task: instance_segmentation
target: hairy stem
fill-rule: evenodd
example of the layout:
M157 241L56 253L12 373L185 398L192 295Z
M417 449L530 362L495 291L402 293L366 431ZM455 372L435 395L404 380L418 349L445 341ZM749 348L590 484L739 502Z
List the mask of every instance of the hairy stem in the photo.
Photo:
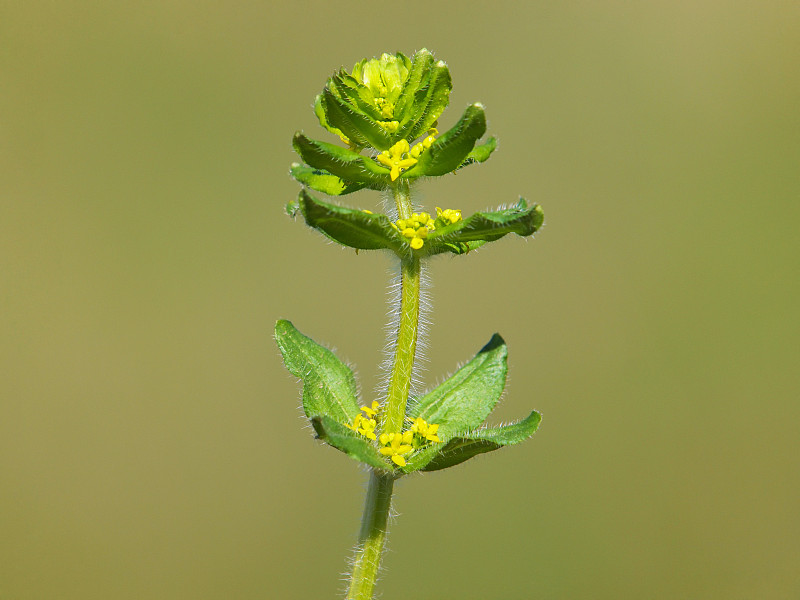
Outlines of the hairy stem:
M413 255L401 260L401 296L395 350L387 395L382 414L382 432L402 432L405 414L410 388L418 335L420 298L420 260ZM386 536L394 479L393 475L382 474L373 470L370 477L352 575L346 600L371 600ZM408 183L400 179L392 190L400 218L407 219L413 214Z
M385 540L394 479L392 475L383 475L373 470L371 473L367 492L358 543L357 553L354 563L347 600L371 600Z
M416 350L419 322L420 288L420 259L410 258L401 261L401 305L397 333L397 339L386 403L384 407L383 430L387 432L401 432L403 428Z
M410 390L412 371L415 359L419 325L421 265L419 259L412 255L401 260L401 297L394 356L383 416L383 432L401 432L403 428L407 402ZM406 219L412 216L412 208L408 183L400 179L394 190L394 196L400 218Z

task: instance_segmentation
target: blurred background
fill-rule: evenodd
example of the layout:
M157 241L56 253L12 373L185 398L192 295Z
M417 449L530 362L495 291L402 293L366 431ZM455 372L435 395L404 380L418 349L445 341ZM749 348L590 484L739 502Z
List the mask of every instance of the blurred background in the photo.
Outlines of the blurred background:
M282 213L299 188L288 176L294 130L334 142L313 117L312 101L334 69L380 53L428 48L450 65L455 87L441 129L451 126L469 103L482 101L501 147L488 163L418 186L421 205L461 207L465 214L525 197L544 206L547 224L534 240L506 239L466 257L439 258L430 265L432 304L423 379L432 386L500 331L509 345L510 386L490 422L509 421L539 409L543 423L534 440L443 472L401 480L380 589L383 598L542 599L787 599L800 597L800 373L800 245L796 229L800 216L800 5L779 0L630 3L621 1L372 3L304 1L289 3L162 0L155 2L2 2L0 23L0 599L300 599L337 597L360 517L366 473L345 456L316 442L299 409L299 385L283 368L271 331L282 317L356 366L366 401L380 381L390 257L342 250ZM375 210L380 196L361 191L343 201Z

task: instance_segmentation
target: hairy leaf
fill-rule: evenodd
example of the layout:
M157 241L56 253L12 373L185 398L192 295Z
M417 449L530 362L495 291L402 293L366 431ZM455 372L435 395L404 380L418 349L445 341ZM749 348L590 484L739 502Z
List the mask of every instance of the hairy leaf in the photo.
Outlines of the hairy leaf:
M487 141L482 144L475 146L458 168L462 168L470 164L486 162L497 146L497 141L495 137L490 137Z
M485 134L486 126L485 113L481 104L474 104L468 107L456 125L437 139L429 149L422 153L416 166L409 176L440 176L456 170L467 158L474 147L477 140Z
M339 129L353 143L361 147L371 146L379 150L386 150L392 145L391 138L387 133L374 119L360 111L350 104L336 96L328 88L324 88L322 98L322 106L325 112L327 120L331 125Z
M378 451L374 443L368 439L359 435L342 424L326 415L311 418L312 424L317 434L318 438L356 460L383 471L391 471L389 465Z
M413 103L416 92L423 83L430 77L430 73L434 60L433 56L427 49L422 49L413 56L408 76L405 83L402 91L395 104L395 115L402 121L409 120L405 118L406 112L413 109Z
M407 412L409 417L413 419L419 417L430 423L439 424L439 437L447 438L456 433L474 429L481 425L499 400L505 385L507 366L507 348L501 336L496 333L487 344L467 363L443 383L411 404Z
M326 171L302 165L298 163L293 163L290 168L291 175L300 183L320 192L330 195L345 195L369 187L364 183L348 182Z
M461 463L479 454L489 452L507 446L517 444L532 436L537 429L541 420L541 415L534 410L527 418L512 424L493 428L488 428L453 437L444 446L421 470L426 471L433 471L451 467Z
M339 206L321 201L308 194L305 190L301 190L298 199L299 208L309 226L318 230L331 239L346 246L362 250L391 249L401 255L409 252L409 246L385 215L367 213L361 210Z
M410 140L415 139L427 131L437 120L449 103L449 95L452 88L452 84L449 71L446 65L441 61L431 67L429 78L415 91L412 105L405 108L403 120L398 131L398 138L404 138Z
M294 135L293 144L296 151L308 165L314 168L324 170L346 181L368 184L372 186L385 186L389 178L389 170L379 165L373 160L349 149L341 147L336 145L310 139L298 132Z
M303 381L303 406L306 416L311 417L325 415L341 423L350 423L360 410L355 379L351 369L336 357L334 353L302 334L288 320L278 320L275 329L275 337L287 369Z
M490 212L480 212L454 224L437 229L429 234L426 243L430 255L444 252L463 253L467 250L474 248L476 243L480 244L495 241L510 233L514 233L521 236L528 236L533 234L542 226L544 219L543 211L539 205L528 206L525 200L521 198L518 203L509 208Z

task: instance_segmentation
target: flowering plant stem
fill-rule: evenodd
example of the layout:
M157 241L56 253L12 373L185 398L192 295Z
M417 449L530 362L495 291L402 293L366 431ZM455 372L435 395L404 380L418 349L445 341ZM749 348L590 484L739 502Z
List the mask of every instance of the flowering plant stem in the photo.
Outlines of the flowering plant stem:
M358 543L357 554L355 558L347 596L347 600L371 600L386 536L388 518L394 481L394 476L381 474L373 469L370 475Z
M419 258L413 256L400 260L401 282L400 306L395 350L385 406L384 422L386 431L402 431L404 423L416 350L419 325L421 265ZM356 556L347 599L352 600L371 600L387 530L387 523L394 481L394 476L381 473L373 469L371 473L364 506ZM392 189L399 217L403 219L411 218L412 212L409 183L400 180Z
M513 204L463 217L460 208L436 207L435 215L412 205L411 186L419 180L445 176L486 161L498 145L494 136L480 142L486 131L484 108L479 102L468 106L456 124L441 134L437 128L440 116L447 106L452 85L448 66L423 48L410 58L398 52L358 62L349 74L342 68L329 78L313 109L323 127L342 141L345 146L314 140L297 131L292 142L303 163L292 163L291 174L304 186L296 199L285 206L289 216L301 215L306 224L338 244L360 251L384 251L397 256L401 283L393 314L391 355L384 398L363 402L353 370L330 350L299 331L289 320L278 320L274 335L287 369L302 381L302 405L318 439L371 469L365 504L347 595L347 600L372 600L386 537L394 480L411 473L436 471L456 466L476 456L523 442L537 430L541 417L535 410L524 419L498 426L487 426L486 420L504 392L507 370L507 347L502 337L495 333L473 358L436 386L410 399L419 333L422 271L425 261L438 254L462 256L511 234L530 237L544 224L542 208L521 198ZM362 190L391 191L397 209L385 214L315 198L309 190L340 197ZM469 290L482 284L471 279L465 282Z

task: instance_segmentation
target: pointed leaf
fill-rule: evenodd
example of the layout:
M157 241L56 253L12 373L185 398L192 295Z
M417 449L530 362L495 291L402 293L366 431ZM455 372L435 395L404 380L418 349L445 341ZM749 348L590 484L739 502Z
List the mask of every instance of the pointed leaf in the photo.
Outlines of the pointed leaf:
M485 113L481 104L474 104L468 107L456 125L436 140L430 148L422 153L414 170L408 175L413 176L440 176L456 170L467 158L474 147L476 142L485 132L486 128Z
M328 122L325 110L322 104L322 95L318 94L315 99L314 111L321 125L326 129L332 133L343 138L345 137L342 131L333 126Z
M392 471L387 462L382 458L373 442L351 430L342 424L325 415L312 417L311 422L319 439L348 455L352 458L375 468L385 471Z
M339 206L324 202L309 195L305 190L301 190L298 199L299 208L309 226L316 229L335 241L349 247L366 250L377 249L391 249L401 255L407 254L409 247L402 235L394 228L388 218L384 215L367 213L361 210Z
M437 120L449 103L449 96L452 86L449 70L444 62L440 61L430 69L430 74L423 86L415 91L413 103L404 109L403 119L396 135L397 139L403 138L410 140L416 139L430 128Z
M346 181L368 184L372 186L385 186L389 179L390 171L369 158L351 150L331 144L310 139L298 132L294 135L293 144L296 151L308 165L314 168L324 170Z
M410 405L408 412L410 418L420 417L431 424L439 424L439 436L444 439L454 434L473 429L481 425L499 400L505 385L507 366L507 348L501 336L496 333L476 356L440 385Z
M293 163L290 168L291 175L300 183L320 192L330 195L344 195L369 187L363 183L347 182L336 176L324 170L314 168L302 165L298 163Z
M351 76L344 72L340 72L332 77L329 81L328 87L332 93L346 102L354 106L359 111L370 117L376 121L383 120L380 110L376 106L372 92L365 86L359 83Z
M409 73L402 91L395 104L395 114L398 119L403 121L407 107L413 104L416 91L423 85L430 76L430 72L434 62L433 55L426 49L422 49L413 56Z
M335 354L302 334L288 320L278 320L275 329L275 337L287 369L303 381L303 407L307 417L326 415L341 423L350 423L360 411L355 380L352 370L334 355Z
M323 91L322 104L328 123L337 128L353 143L361 147L371 146L379 150L386 150L392 145L391 138L387 133L374 119L359 111L353 106L331 93L326 87Z
M539 205L528 206L524 199L520 198L518 203L509 208L491 212L480 212L454 224L437 229L429 234L426 243L428 253L432 255L443 252L464 253L464 248L471 249L476 242L484 243L495 241L510 233L514 233L521 236L533 235L542 225L544 220L543 211Z
M495 137L490 137L485 143L475 146L473 150L468 154L466 158L458 168L459 169L471 164L485 162L495 150L497 146L497 141Z
M509 425L479 430L450 439L432 460L420 469L427 472L451 467L461 463L479 454L492 451L507 446L519 443L532 436L537 429L541 420L541 415L535 411L525 419Z

